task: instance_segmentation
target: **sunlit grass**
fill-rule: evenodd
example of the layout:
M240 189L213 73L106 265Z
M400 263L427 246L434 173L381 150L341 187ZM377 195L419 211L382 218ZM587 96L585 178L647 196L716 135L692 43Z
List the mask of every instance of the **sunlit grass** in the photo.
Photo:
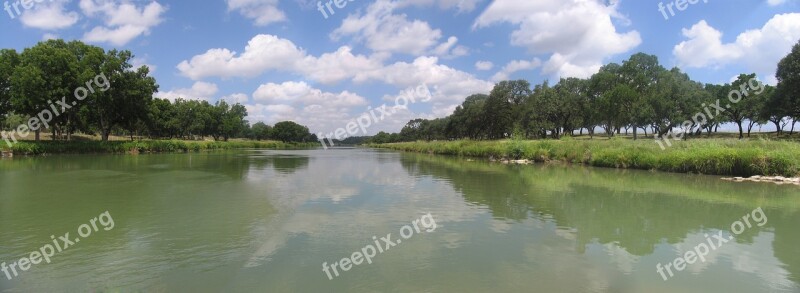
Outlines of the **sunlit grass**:
M673 142L673 146L663 150L651 139L644 139L635 141L627 139L593 140L567 138L562 140L545 140L529 141L513 140L491 141L449 141L417 142L371 145L375 147L414 152L500 159L523 159L538 162L558 161L602 167L653 170L672 172L741 176L764 175L800 176L800 144L792 141L775 141L764 139L747 140L727 139L699 139Z

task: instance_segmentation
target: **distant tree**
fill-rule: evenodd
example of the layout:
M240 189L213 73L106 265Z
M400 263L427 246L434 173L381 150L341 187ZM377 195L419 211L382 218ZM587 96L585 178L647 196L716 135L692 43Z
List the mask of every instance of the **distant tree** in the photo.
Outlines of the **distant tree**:
M794 45L791 52L779 62L776 74L776 77L778 81L778 87L777 92L786 103L789 106L788 113L792 118L792 131L793 133L795 123L800 117L800 41Z
M485 128L483 109L488 98L487 95L478 94L469 96L460 106L459 105L451 116L446 129L448 136L456 138L462 138L479 139L483 137Z
M309 129L306 127L290 121L286 121L284 122L280 122L274 125L273 130L273 136L274 138L284 142L302 142L309 138Z
M778 92L776 88L766 84L764 93L762 93L764 101L759 112L760 120L763 121L767 121L773 123L777 130L777 136L781 135L783 129L791 118L788 118L791 114L789 101L786 96Z
M262 122L258 122L251 126L253 138L252 136L252 138L258 141L263 140L268 140L271 138L272 134L272 127Z
M11 110L11 78L20 61L19 56L15 50L11 49L2 49L0 52L0 123L2 123Z
M518 89L519 84L500 83L494 87L485 103L482 114L486 133L489 139L502 139L511 134L514 121L514 116L517 111L511 105L518 105L517 103L525 100L512 89Z
M731 107L725 106L728 109L724 112L729 121L737 124L739 131L739 139L744 139L744 121L749 117L754 116L751 114L753 110L751 104L754 104L753 100L756 99L756 94L752 92L752 88L741 92L742 87L747 87L751 79L755 79L757 74L740 74L736 80L731 85L727 85L724 87L724 91L720 92L718 97L721 101L725 101ZM734 92L738 92L741 95L731 94ZM734 102L738 99L741 99L737 102ZM734 101L730 101L732 97Z
M242 132L242 130L246 128L248 123L245 119L247 116L247 109L242 105L237 103L232 106L228 107L225 101L220 101L216 107L217 107L225 111L222 112L222 118L221 133L224 140L227 141L232 137ZM305 133L308 134L308 129L305 127Z

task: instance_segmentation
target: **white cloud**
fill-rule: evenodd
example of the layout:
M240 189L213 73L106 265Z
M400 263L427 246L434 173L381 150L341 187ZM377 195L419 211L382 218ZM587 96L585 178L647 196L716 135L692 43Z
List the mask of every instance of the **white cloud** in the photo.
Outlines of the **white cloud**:
M318 58L307 54L303 49L299 48L291 41L271 35L258 35L250 40L243 53L239 54L228 49L212 49L203 54L194 56L190 60L181 62L177 67L181 74L195 80L207 77L254 77L271 70L304 75L313 80L325 83L333 83L350 78L363 71L380 67L383 56L379 55L368 57L361 55L352 55L350 47L341 47L336 52L323 54Z
M433 92L433 103L445 103L462 102L468 95L479 93L488 93L494 85L493 83L475 78L473 75L438 63L438 57L419 57L411 63L398 62L379 69L367 72L356 76L356 81L365 81L376 80L402 88L416 87L422 84L428 85Z
M73 11L66 11L65 5L70 1L57 0L59 1L50 1L38 3L30 10L26 11L21 15L20 20L24 26L34 28L45 30L56 30L68 28L77 23L80 18L78 13Z
M700 68L713 67L719 67L731 64L745 64L748 70L765 75L774 75L778 61L789 53L793 45L800 41L800 13L791 13L776 15L761 28L746 31L737 36L736 40L731 43L722 43L722 32L712 27L704 21L700 21L689 29L683 29L683 35L689 39L674 46L673 53L681 66Z
M492 62L488 61L477 61L475 65L476 69L482 71L486 71L491 70L494 66L494 64Z
M460 45L456 45L458 41L458 38L452 35L447 41L437 46L432 52L435 55L448 59L465 56L469 54L469 49L466 47Z
M312 87L304 82L294 82L290 81L279 84L273 83L262 84L252 95L255 103L247 105L249 116L255 121L261 121L271 124L282 121L293 121L307 126L313 130L328 130L338 128L342 122L347 123L353 114L353 110L366 109L367 99L351 92L345 91L338 93L325 92Z
M122 46L142 35L148 35L151 29L159 24L163 21L162 16L168 9L155 1L151 2L143 7L138 7L133 3L126 1L113 1L81 0L79 5L85 16L102 18L104 25L95 27L84 34L83 39L89 42L104 42L118 46Z
M201 100L210 101L213 97L218 91L218 88L216 84L204 82L195 82L191 88L183 88L165 92L156 93L155 96L162 99L166 99L174 102L176 99L181 98L185 100Z
M787 0L768 0L767 3L771 6L777 6L783 4L787 2Z
M451 37L442 44L436 45L442 36L441 30L431 28L427 22L419 20L409 20L406 14L392 14L398 7L398 3L387 0L379 0L369 6L365 14L350 14L330 36L335 42L344 37L351 37L357 41L364 43L366 47L376 52L399 53L418 56L430 53L431 48L433 48L433 54L444 56L459 40L455 37ZM457 53L464 54L465 48L461 47Z
M511 35L511 45L527 47L532 54L552 54L544 69L544 74L552 74L558 77L586 77L602 65L607 58L630 50L641 44L641 37L637 31L619 33L611 19L627 21L617 10L617 3L607 4L599 0L550 0L532 1L496 0L479 16L472 28L477 29L504 22L511 23L520 26Z
M244 16L253 20L256 26L265 26L273 23L286 21L287 18L284 12L278 8L279 0L226 0L227 2L229 11L237 11Z
M240 93L237 93L221 97L220 100L224 100L225 101L229 104L234 104L238 103L241 104L245 104L249 102L249 96L246 94Z
M440 7L441 9L446 10L455 8L460 13L473 11L476 7L477 3L481 2L483 0L399 0L398 3L399 7L410 6L410 5L419 6L427 6L436 5Z
M133 68L133 69L137 69L141 67L142 66L147 66L149 69L151 74L155 72L158 66L148 63L147 58L141 57L135 57L131 59L131 64Z
M496 73L491 79L496 82L507 80L509 79L511 75L517 72L527 70L531 70L540 67L542 64L541 60L536 57L533 61L521 60L515 60L510 62L502 68L500 72Z

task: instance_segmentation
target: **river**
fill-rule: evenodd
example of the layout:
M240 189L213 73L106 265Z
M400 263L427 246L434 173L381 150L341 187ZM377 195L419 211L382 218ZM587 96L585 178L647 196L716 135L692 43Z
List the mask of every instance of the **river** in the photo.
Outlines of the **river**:
M181 154L127 155L64 155L0 160L0 262L16 263L16 274L0 272L0 292L583 292L800 292L800 188L793 186L727 182L712 176L607 169L562 165L509 166L485 161L367 149L279 151L251 150ZM21 271L20 260L53 244L66 234L80 241ZM673 261L702 245L715 247L679 271ZM672 276L656 269L671 263ZM735 234L732 224L750 222ZM82 232L89 223L95 226L86 238Z

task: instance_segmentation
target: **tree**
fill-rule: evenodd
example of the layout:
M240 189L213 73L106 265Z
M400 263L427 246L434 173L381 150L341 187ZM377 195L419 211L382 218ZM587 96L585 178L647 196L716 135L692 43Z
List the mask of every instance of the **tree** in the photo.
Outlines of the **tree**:
M661 72L657 81L653 88L653 95L649 102L652 112L651 124L656 133L656 137L662 137L668 133L674 128L680 126L681 122L691 119L692 113L697 113L696 109L700 106L700 101L694 101L691 99L694 91L702 90L702 86L690 80L689 76L681 71L677 67L670 70Z
M62 101L62 97L72 96L75 87L78 83L77 79L78 61L74 54L69 50L66 43L61 40L48 40L26 49L20 54L19 63L10 79L11 89L11 104L18 113L33 117L50 108L48 102ZM55 107L59 113L53 113L53 123L60 123L66 116L57 115L67 110L62 107ZM35 128L35 139L39 142L41 128Z
M764 101L759 112L760 120L763 121L768 121L774 124L777 130L777 136L780 136L789 119L784 119L791 115L791 107L786 95L779 93L776 88L768 85L765 85L765 90L762 94Z
M173 118L177 116L174 105L169 100L156 98L152 101L148 112L147 125L151 136L164 138L165 137L170 139L178 135L178 126Z
M263 140L268 140L271 138L272 134L272 127L262 122L258 122L251 126L253 138L252 136L252 138L258 141Z
M659 63L658 58L654 55L649 55L642 53L637 53L624 62L620 70L622 78L629 87L636 92L636 96L630 97L624 102L625 110L629 116L629 122L633 127L634 140L638 139L637 132L638 128L646 129L652 119L654 112L650 103L654 98L654 89L662 72L667 71Z
M11 78L20 61L19 56L15 50L11 49L2 49L0 52L0 124L4 121L5 116L8 115L11 110Z
M751 100L755 99L756 94L751 91L754 89L747 89L750 81L756 78L756 74L752 74L748 75L744 74L740 74L737 79L731 85L727 85L722 88L725 89L718 94L718 98L722 101L726 101L730 102L728 109L724 112L729 121L737 124L739 131L739 139L744 139L744 129L743 124L746 119L751 116L752 111L751 106L754 102Z
M776 73L776 77L778 81L778 95L782 95L781 99L785 99L786 105L790 106L788 116L791 116L793 120L792 129L793 131L795 122L800 116L800 41L794 45L791 52L779 62Z
M485 103L482 114L485 125L486 133L489 139L500 139L511 133L512 127L514 122L513 117L515 111L512 110L512 104L510 100L516 103L518 97L511 93L509 84L503 85L498 84L494 88Z
M290 121L286 121L284 122L280 122L274 125L273 130L273 137L283 142L302 142L310 137L309 129L306 127Z
M229 108L225 101L220 101L216 106L220 111L222 113L221 134L224 140L227 141L232 137L242 132L242 130L247 128L248 122L244 119L247 115L247 111L245 107L238 103L230 107ZM308 129L306 126L304 134L308 135ZM311 138L303 138L307 140ZM303 142L303 139L299 140Z
M483 109L488 98L487 95L478 94L476 95L472 95L466 98L462 105L458 106L451 116L446 129L450 137L459 138L481 139L483 135L485 125L483 122Z
M101 67L101 73L105 75L111 85L107 91L96 93L93 100L93 109L96 113L95 120L95 124L101 135L102 141L108 141L110 135L113 128L120 125L125 124L130 117L136 115L124 107L128 105L134 105L134 110L145 108L147 104L146 99L144 94L148 89L144 82L140 82L135 79L144 77L140 74L147 71L137 71L138 74L131 74L130 70L133 66L129 63L133 56L130 51L123 51L111 50L106 53L104 61ZM151 98L157 87L150 87L153 91L149 93Z

